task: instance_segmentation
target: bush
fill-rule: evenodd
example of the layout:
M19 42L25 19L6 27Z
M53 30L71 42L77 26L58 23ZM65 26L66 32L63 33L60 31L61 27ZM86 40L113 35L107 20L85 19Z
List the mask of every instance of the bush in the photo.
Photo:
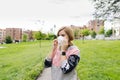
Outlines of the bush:
M12 40L10 36L6 36L5 41L5 43L10 44L8 43L12 43Z
M112 34L112 29L110 29L106 32L105 36L107 37L110 37Z
M104 34L105 32L104 27L102 27L99 32L99 34Z
M88 36L90 33L90 31L88 29L84 29L83 31L82 29L82 33L84 36Z
M94 38L96 37L96 32L94 31L91 32L91 37Z
M54 34L48 34L46 40L52 40L58 37Z
M25 34L23 34L23 42L26 42L27 40L27 35Z
M35 39L39 40L43 39L41 37L42 32L40 31L39 31L35 33Z

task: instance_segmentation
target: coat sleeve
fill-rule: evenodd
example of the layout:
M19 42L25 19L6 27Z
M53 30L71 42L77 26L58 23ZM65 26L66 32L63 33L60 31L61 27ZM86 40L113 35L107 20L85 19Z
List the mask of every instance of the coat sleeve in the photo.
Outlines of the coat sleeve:
M52 65L52 60L50 58L46 58L44 62L44 65L47 69L47 67L51 67Z
M63 61L61 65L61 69L64 74L71 72L76 66L78 63L80 59L81 58L77 55L70 55L68 59Z

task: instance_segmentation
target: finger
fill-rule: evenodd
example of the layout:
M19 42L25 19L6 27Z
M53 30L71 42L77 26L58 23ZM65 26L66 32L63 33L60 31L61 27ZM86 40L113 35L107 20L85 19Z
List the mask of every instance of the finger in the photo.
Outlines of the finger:
M57 45L58 43L57 39L54 39L54 45Z
M57 42L57 39L54 39L54 42Z

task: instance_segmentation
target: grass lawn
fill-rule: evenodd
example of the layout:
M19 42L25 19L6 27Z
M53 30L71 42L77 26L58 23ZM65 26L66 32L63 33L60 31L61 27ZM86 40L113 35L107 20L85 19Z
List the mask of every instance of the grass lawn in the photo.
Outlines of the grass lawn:
M41 46L40 48L40 42L36 41L37 42L29 42L17 44L8 44L0 45L0 47L6 47L4 48L0 48L0 80L35 80L35 79L39 74L42 70L44 66L43 65L43 61L50 51L52 47L51 42L53 41L42 41ZM120 72L120 41L106 41L102 40L84 41L84 43L80 40L73 41L79 48L81 52L81 59L79 64L76 69L77 69L78 76L80 79L81 80L120 80L120 76L119 78Z
M0 51L0 80L35 80L36 76L39 75L39 74L43 68L43 60L47 54L50 50L51 46L50 43L52 42L48 41L43 41L42 40L43 44L41 42L41 46L42 46L40 49L40 43L38 42L29 42L17 44L10 44L0 45L0 46L5 47L7 48L1 48Z
M77 67L78 76L80 79L81 80L120 80L120 41L96 41L92 40L94 41L86 41L82 44L81 45L80 41L76 41L75 44L80 48L81 52L81 60L78 66Z

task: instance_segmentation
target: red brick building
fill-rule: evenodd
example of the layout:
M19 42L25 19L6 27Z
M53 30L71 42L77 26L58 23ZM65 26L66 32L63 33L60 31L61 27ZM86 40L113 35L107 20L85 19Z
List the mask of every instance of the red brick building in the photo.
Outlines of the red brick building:
M104 26L104 21L102 20L90 20L88 23L88 29L91 30L96 31L94 32L98 33L102 26L103 28Z
M15 41L21 41L22 39L22 29L20 28L6 28L6 36L11 36L12 40Z
M84 35L80 32L85 29L89 29L91 31L92 30L96 32L97 34L103 26L104 29L104 21L102 20L91 20L89 21L87 27L86 25L80 26L76 26L72 25L70 26L73 30L75 33L73 33L78 35L76 36L75 34L75 38L79 38L83 36Z
M82 30L87 29L89 28L85 25L81 26L77 26L71 25L70 27L73 29L74 35L75 38L78 39L84 35L81 33Z

